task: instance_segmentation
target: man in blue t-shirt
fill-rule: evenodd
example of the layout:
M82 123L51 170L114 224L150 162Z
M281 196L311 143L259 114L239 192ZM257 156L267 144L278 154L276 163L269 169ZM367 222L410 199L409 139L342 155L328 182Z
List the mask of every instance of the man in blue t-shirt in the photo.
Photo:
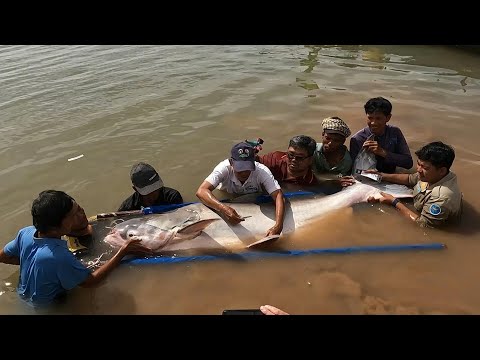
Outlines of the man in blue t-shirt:
M64 235L69 234L76 225L84 220L84 213L74 199L62 191L47 190L42 192L33 202L31 210L33 225L24 228L19 231L15 239L8 243L0 252L0 262L10 264L20 265L20 274L17 291L21 298L35 306L47 305L64 296L66 292L79 285L83 287L93 287L103 280L107 274L117 266L126 254L142 252L149 253L148 249L139 244L140 239L127 241L119 251L107 262L93 272L82 264L69 250L66 241L60 238Z

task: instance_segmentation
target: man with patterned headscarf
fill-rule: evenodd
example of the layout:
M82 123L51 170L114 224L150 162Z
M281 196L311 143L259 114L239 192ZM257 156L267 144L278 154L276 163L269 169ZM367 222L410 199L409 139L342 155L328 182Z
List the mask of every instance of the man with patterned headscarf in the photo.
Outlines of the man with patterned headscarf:
M314 173L319 174L325 173L336 174L340 177L340 182L342 186L353 185L354 179L350 176L345 176L351 174L352 160L349 152L344 144L347 138L351 135L351 131L345 122L338 117L327 117L322 122L322 142L317 144L316 150L314 154L313 163L313 169Z

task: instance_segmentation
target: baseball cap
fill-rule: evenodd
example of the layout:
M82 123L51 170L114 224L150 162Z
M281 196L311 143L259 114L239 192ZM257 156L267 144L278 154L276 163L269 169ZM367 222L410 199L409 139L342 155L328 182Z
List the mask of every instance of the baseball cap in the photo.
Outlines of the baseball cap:
M132 183L136 190L142 195L147 195L159 189L164 186L163 182L156 170L150 165L146 163L141 162L134 165L131 170L130 175Z
M249 144L245 142L241 142L233 146L231 150L231 155L232 163L234 170L238 172L243 171L248 171L246 170L255 171L255 149Z
M328 117L330 118L326 118L322 121L322 125L323 131L324 131L328 133L336 133L341 135L345 137L346 138L351 135L351 132L349 128L345 122L341 119L337 117Z

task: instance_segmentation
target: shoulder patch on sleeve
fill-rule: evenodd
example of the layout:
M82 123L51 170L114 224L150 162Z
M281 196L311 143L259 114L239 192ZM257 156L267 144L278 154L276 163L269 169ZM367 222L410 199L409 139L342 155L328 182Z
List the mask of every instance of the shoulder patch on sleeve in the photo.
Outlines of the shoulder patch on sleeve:
M441 212L441 208L440 206L436 204L432 204L429 209L430 214L431 214L435 216L440 214Z

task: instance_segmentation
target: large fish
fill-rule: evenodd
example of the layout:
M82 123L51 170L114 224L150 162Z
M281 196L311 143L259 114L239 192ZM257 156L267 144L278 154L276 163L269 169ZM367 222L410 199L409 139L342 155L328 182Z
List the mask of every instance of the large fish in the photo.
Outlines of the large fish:
M236 225L229 224L215 212L201 203L194 203L167 213L146 215L117 223L103 241L115 248L121 247L125 240L133 237L141 239L143 244L157 253L164 253L186 250L193 250L210 251L214 250L241 251L262 239L275 222L275 206L272 202L263 204L247 203L232 203L228 205L235 209L245 220ZM357 182L353 185L348 187L332 195L304 197L286 199L284 224L282 234L288 234L334 211L367 201L370 196L380 197L380 190L389 193L396 197L412 197L412 191L404 186Z

